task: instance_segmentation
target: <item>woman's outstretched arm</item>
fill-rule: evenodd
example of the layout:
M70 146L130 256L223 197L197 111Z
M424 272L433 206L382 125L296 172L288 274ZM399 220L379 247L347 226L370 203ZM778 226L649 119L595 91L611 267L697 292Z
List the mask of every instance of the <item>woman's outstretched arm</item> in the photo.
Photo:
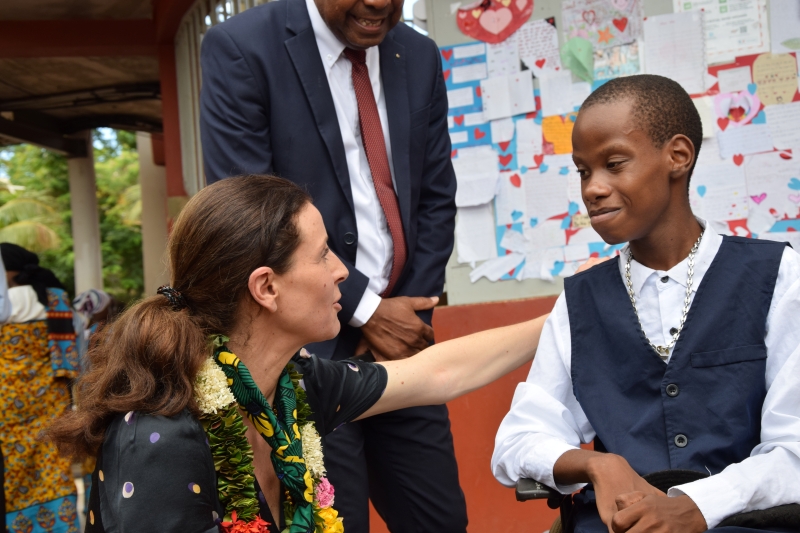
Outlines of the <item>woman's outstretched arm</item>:
M490 383L533 359L536 351L543 326L548 314L519 324L484 331L437 344L408 359L378 363L384 365L388 374L388 380L384 395L359 419L390 411L413 406L442 404Z

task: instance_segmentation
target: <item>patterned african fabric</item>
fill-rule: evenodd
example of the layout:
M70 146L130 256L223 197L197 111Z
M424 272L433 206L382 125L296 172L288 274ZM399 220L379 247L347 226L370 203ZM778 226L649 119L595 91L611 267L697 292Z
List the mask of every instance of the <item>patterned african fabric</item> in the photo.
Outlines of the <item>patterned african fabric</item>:
M68 381L78 376L78 363L69 299L64 291L59 289L48 289L47 319L21 323L3 324L0 328L0 445L4 459L4 486L6 501L6 528L11 533L78 533L77 496L69 459L59 457L54 444L35 440L52 419L68 409L71 404Z

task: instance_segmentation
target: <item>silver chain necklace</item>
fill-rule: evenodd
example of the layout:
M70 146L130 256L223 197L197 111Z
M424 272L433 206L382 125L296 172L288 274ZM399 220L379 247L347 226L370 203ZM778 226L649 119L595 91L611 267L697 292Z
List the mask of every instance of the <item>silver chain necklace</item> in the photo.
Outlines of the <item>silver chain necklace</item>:
M630 269L633 253L629 250L628 256L625 266L625 276L628 294L638 321L642 332L649 344L662 360L666 361L670 351L674 346L684 326L690 306L690 299L693 282L693 275L694 259L704 232L702 229L698 239L691 249L688 258L686 292L685 296L682 316L677 331L673 334L670 342L664 346L655 345L648 337L642 325L637 308L635 295L632 284Z

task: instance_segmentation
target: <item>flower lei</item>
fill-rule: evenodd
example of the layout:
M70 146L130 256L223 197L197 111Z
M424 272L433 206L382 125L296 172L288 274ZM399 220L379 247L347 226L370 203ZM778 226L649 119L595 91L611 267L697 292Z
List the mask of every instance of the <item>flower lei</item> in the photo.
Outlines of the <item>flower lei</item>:
M207 435L217 476L217 493L225 514L219 525L224 533L268 533L268 524L258 516L259 506L254 486L253 451L245 435L247 429L239 410L243 409L257 430L273 449L271 456L278 476L287 487L284 511L286 526L282 533L344 533L342 520L334 508L334 489L326 477L320 436L309 418L311 414L304 389L298 384L302 378L290 363L281 375L275 402L277 410L283 410L284 420L278 420L254 383L245 366L224 346L228 339L223 336L213 336L214 356L204 363L195 381L195 400L201 412L200 421ZM296 486L291 487L287 484L295 480L299 474L305 484L300 495ZM285 445L275 447L276 429ZM284 468L290 468L294 478L284 475Z

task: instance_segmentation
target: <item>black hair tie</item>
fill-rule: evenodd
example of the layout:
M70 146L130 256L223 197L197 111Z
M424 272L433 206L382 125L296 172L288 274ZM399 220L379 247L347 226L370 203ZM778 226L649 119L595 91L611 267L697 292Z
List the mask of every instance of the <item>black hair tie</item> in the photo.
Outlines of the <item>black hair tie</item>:
M182 309L188 307L185 299L180 292L168 285L164 285L157 289L157 294L163 295L169 300L173 310L178 311Z

